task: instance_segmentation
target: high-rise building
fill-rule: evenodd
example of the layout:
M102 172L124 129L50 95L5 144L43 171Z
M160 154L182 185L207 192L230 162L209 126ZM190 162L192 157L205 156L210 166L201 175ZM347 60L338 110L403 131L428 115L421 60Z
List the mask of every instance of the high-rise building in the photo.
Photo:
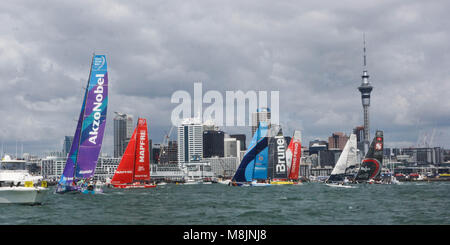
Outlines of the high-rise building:
M343 150L343 149L349 138L348 136L341 132L334 132L330 138L329 136L328 143L328 148L331 149L336 149Z
M363 155L368 152L369 146L370 131L369 124L369 114L370 98L370 94L373 88L370 84L368 78L369 80L369 76L367 71L366 62L366 55L365 36L364 38L364 50L363 48L364 53L363 57L364 59L364 63L363 61L364 66L361 85L358 88L361 94L362 103L364 116L364 153Z
M244 134L234 134L230 135L231 138L235 138L238 141L240 141L240 151L245 151L246 149L246 135Z
M260 122L263 121L267 122L270 129L271 116L270 109L265 107L263 107L257 109L257 112L253 112L252 115L252 138L258 127Z
M159 163L165 165L173 164L177 164L178 162L178 148L177 141L171 140L170 140L167 145L162 146L162 150L161 148Z
M152 139L149 139L149 155L150 163L152 163L153 155L152 157L153 152L151 151L153 151L152 147L153 149Z
M158 164L160 160L160 150L161 152L160 145L158 144L156 144L152 146L152 151L151 155L150 162L154 164Z
M222 131L210 130L206 131L203 131L203 158L220 157L224 157L224 132Z
M364 126L358 126L353 129L353 134L355 134L357 139L357 149L359 149L361 153L362 152L364 151Z
M203 157L203 126L200 119L196 118L188 118L183 121L178 127L178 163L180 167L184 167L185 163L200 161Z
M328 142L323 140L315 139L317 140L310 141L309 144L309 153L310 155L314 154L318 154L320 152L318 151L327 150L328 148Z
M116 113L116 117L114 119L114 157L117 158L121 157L123 154L131 137L134 130L133 119L132 115L128 115L123 113L114 112Z
M63 145L63 149L62 151L64 155L67 155L70 151L71 146L73 142L74 136L65 136Z
M236 140L236 138L232 138L228 137L229 138L224 138L224 156L227 157L240 157L240 141Z

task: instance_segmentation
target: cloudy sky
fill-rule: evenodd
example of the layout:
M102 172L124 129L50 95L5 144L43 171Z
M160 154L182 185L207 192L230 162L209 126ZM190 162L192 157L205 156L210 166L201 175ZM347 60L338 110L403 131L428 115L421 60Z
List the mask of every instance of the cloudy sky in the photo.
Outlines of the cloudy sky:
M93 52L107 55L110 83L107 126L103 147L105 152L112 153L113 138L112 131L114 111L124 112L149 119L150 138L159 143L171 126L171 111L178 105L170 103L171 95L178 90L185 90L192 94L194 82L202 81L204 91L217 90L224 94L228 90L280 91L280 120L287 134L291 134L294 129L302 129L305 142L318 138L325 139L333 132L340 131L349 134L354 127L363 123L360 93L357 89L361 82L362 64L362 36L365 31L370 79L373 87L370 111L372 136L375 129L384 129L386 146L407 147L427 143L450 148L450 21L448 1L357 1L266 1L262 0L230 1L81 1L20 1L3 1L0 7L0 138L5 151L14 153L17 141L24 151L33 153L60 150L64 136L74 134ZM226 129L230 133L251 133L248 128Z

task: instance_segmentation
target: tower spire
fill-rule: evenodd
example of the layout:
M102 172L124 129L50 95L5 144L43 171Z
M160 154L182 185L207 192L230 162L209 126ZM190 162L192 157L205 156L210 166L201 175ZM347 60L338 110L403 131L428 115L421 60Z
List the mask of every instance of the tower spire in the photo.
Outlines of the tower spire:
M365 33L363 33L363 57L364 69L366 69L366 48L365 37Z
M364 68L363 66L362 82L358 89L360 91L361 95L363 109L364 117L364 154L367 153L369 146L370 131L369 126L370 125L369 120L370 94L373 88L370 84L368 78L369 80L369 76L367 71L366 54L366 50L365 33L363 33L363 62Z

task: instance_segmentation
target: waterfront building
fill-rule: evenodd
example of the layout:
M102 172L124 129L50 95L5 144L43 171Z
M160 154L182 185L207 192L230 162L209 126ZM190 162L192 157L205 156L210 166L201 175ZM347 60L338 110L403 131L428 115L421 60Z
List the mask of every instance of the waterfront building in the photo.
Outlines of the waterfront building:
M124 152L133 133L134 129L133 121L133 117L124 113L115 112L117 116L113 119L114 123L114 157L118 158L122 156Z
M161 148L160 144L154 144L152 147L151 157L150 159L150 163L158 164L160 161L160 156Z
M327 150L328 148L328 143L329 142L317 139L316 140L310 141L309 144L309 153L310 155L314 154L318 154L320 150Z
M355 134L357 139L357 149L361 151L359 152L363 152L364 150L364 126L358 126L353 129L353 134Z
M226 137L225 139L224 137L224 156L227 157L239 157L240 155L240 141L239 141L235 138Z
M178 166L178 164L169 164L165 165L155 164L151 164L150 167L150 172L151 180L159 182L160 181L171 181L169 182L176 181L181 181L185 179L185 172L181 170Z
M72 145L72 141L73 143L74 136L65 136L64 138L63 147L62 151L64 155L67 155L69 152Z
M229 138L234 138L238 141L240 142L240 151L246 151L247 147L246 149L246 135L244 134L233 134L229 136L231 137Z
M350 137L341 132L334 132L328 139L328 149L336 149L343 150L343 149L349 138Z
M105 181L112 178L121 160L121 158L106 157L99 157L98 160L97 165L95 169L94 179L98 180Z
M217 176L227 178L231 178L234 174L240 162L239 162L237 157L214 157L210 158L206 158L202 159L206 162L209 162L211 167L211 171Z
M166 146L162 146L161 150L160 148L160 153L159 164L165 165L172 164L177 164L178 162L178 148L177 141L173 140L170 140Z
M153 152L153 146L152 139L149 138L149 154L150 164L152 163L153 155L152 156Z
M419 164L420 165L425 165L430 164L437 165L442 163L443 161L443 152L441 148L439 147L435 147L433 148L403 148L402 151L402 155L397 155L397 160L401 161L405 161L405 157L407 159L406 162ZM404 156L408 156L407 158Z
M178 147L178 163L180 168L184 168L183 164L188 163L195 161L200 161L203 157L203 126L199 118L186 118L178 127L178 141L177 139Z
M185 180L189 179L190 180L200 180L209 179L211 180L216 177L215 173L212 170L210 163L208 162L200 161L202 162L193 162L185 163L184 166L183 170L185 171Z
M44 178L48 179L57 180L59 179L64 169L66 163L67 157L68 156L62 156L50 155L41 160L41 174Z
M224 131L208 130L203 132L203 158L220 157L224 157Z
M318 162L320 167L326 167L328 166L333 168L337 162L341 153L342 153L342 150L336 149L330 149L326 150L323 150L319 151L318 158Z
M53 154L41 159L41 174L45 179L59 180L61 175L63 172L67 160L67 156L63 156L60 154ZM105 181L107 178L111 179L121 159L119 158L103 157L99 157L95 170L94 179Z
M270 128L271 122L271 114L270 109L266 107L262 107L257 109L257 112L253 112L252 115L252 127L251 125L252 131L252 138L258 127L260 122L264 121L267 122L269 128Z

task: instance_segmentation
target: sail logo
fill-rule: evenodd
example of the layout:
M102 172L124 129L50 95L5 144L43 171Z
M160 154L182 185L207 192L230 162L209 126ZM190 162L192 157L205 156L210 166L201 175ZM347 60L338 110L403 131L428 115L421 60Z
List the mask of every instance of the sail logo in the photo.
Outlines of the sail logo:
M83 170L79 171L79 174L88 174L92 173L92 170Z
M372 170L368 167L362 167L361 166L360 171L369 171Z
M285 166L286 160L285 162L286 156L285 145L285 141L284 137L280 136L276 137L274 138L276 138L277 146L277 156L278 160L276 166L276 172L278 173L282 173L286 171L286 164Z
M145 154L145 138L146 134L145 130L142 130L140 133L140 140L139 157L139 162L144 162ZM139 171L141 171L140 169Z
M117 171L114 173L119 174L132 174L132 171Z
M96 142L100 125L101 113L101 107L103 103L104 98L103 94L104 90L103 83L104 85L104 75L106 74L96 74L95 77L99 79L97 81L97 85L98 85L94 91L95 96L95 100L93 103L94 107L93 108L93 121L91 130L88 135L90 135L89 140L92 144L96 144Z
M300 144L299 142L295 142L294 145L294 156L295 162L298 157L299 153L299 148Z
M105 57L103 56L99 57L95 57L94 60L94 70L98 70L102 69L106 62Z

